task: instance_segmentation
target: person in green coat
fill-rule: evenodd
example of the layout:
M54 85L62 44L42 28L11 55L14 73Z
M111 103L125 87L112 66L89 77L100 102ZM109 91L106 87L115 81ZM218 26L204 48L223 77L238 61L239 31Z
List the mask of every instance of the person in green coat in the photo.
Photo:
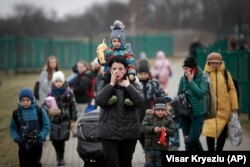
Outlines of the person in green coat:
M191 111L189 115L185 117L181 118L181 127L183 132L186 152L187 151L203 151L202 145L201 144L199 138L201 134L204 119L204 115L206 110L206 93L208 89L208 82L202 70L196 63L196 61L194 57L190 56L185 59L182 66L183 68L184 75L180 80L178 91L178 95L179 95L185 92L187 93L187 98L191 105Z

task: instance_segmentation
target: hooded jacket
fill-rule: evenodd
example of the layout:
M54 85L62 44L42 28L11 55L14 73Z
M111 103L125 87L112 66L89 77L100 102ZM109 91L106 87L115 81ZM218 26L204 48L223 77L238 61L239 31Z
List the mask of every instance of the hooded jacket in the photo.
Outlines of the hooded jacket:
M233 110L238 110L238 106L237 95L232 78L229 72L228 73L228 82L229 90L228 90L226 81L224 75L225 63L224 65L224 61L217 70L208 65L208 61L205 66L204 72L209 74L215 97L216 95L217 114L215 118L205 120L203 125L203 129L202 134L203 135L211 137L218 138L222 131L229 121L230 119L232 109Z

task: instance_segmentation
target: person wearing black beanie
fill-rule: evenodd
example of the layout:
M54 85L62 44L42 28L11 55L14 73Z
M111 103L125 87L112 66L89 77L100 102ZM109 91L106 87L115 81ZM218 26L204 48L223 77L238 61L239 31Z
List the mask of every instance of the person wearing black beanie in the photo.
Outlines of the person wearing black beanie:
M143 62L143 63L138 64L138 68L137 69L138 73L140 73L144 72L150 74L149 66L148 63Z
M196 59L192 56L188 56L183 62L182 68L183 67L187 67L192 68L197 67Z
M180 79L178 91L177 95L182 95L180 94L186 93L187 98L191 105L191 111L189 115L181 118L183 134L184 136L185 147L187 151L203 151L202 145L201 144L199 138L201 134L204 119L204 115L206 110L206 95L208 88L208 83L207 79L203 73L202 69L197 65L195 58L190 56L186 58L183 62L182 66L184 74L184 76Z

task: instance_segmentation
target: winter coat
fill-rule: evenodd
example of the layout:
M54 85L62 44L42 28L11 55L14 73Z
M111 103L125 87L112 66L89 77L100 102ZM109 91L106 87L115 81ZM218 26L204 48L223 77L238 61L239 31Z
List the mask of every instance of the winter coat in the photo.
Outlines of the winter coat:
M224 75L225 64L223 62L220 67L217 71L211 67L206 63L204 71L209 73L210 78L215 96L216 96L217 113L216 117L212 119L208 119L204 121L202 135L203 135L216 138L219 137L219 136L226 125L229 122L232 110L238 110L238 105L237 96L233 81L231 76L229 72L228 75L228 80L229 90L228 90L226 82Z
M87 93L91 86L91 77L93 77L91 73L89 72L85 72L87 73L80 74L79 73L77 77L74 81L74 82L71 87L72 87L73 90L75 95L76 101L78 103L88 103L90 101L90 97L88 95L88 93Z
M35 101L35 103L31 104L32 105L27 108L24 108L20 103L18 106L18 121L20 122L19 129L15 122L12 116L9 127L11 138L12 136L13 141L19 144L19 146L21 146L26 147L27 143L27 140L24 138L23 137L24 134L29 134L34 133L34 131L38 130L38 139L41 145L45 140L47 135L48 135L50 128L50 123L45 110L43 108L42 111L42 127L40 127L37 112L38 106Z
M154 128L157 127L165 127L166 129L166 135L167 133L166 141L168 144L168 138L169 136L173 136L175 132L175 128L174 123L170 117L164 117L160 118L158 117L154 114L147 114L144 119L142 123L142 133L146 134L145 135L145 144L144 148L147 149L166 150L168 149L168 145L165 147L157 143L159 140L161 134L160 132L158 133L154 132Z
M43 103L45 98L46 98L48 94L51 90L52 83L52 79L50 80L48 80L48 73L46 69L44 69L41 73L39 77L39 100L41 105ZM55 72L54 70L53 73Z
M104 67L104 73L108 73L110 70L109 64L110 60L114 57L123 57L126 61L128 65L128 75L131 74L136 75L136 65L134 56L132 51L131 48L130 44L126 44L125 47L121 47L118 49L113 49L109 47L107 51L105 53L105 59L106 63Z
M49 117L51 124L50 138L52 141L59 140L68 140L70 135L70 129L71 121L76 121L77 118L76 103L74 95L71 89L65 84L62 88L56 88L52 85L52 91L47 95L55 97L58 107L61 111L62 112L58 115L52 116L51 114ZM42 105L47 109L46 104Z
M98 137L105 139L115 140L138 139L140 136L140 129L139 108L143 101L143 94L139 84L136 82L131 83L128 87L113 86L102 81L98 87L96 98L96 102L101 108L100 119L98 129ZM114 105L108 106L108 101L114 93L116 95L118 100ZM124 104L125 94L134 104L134 106L125 106Z
M193 117L204 115L206 110L206 93L208 89L208 83L207 79L203 73L203 72L199 66L197 74L194 75L193 81L189 82L188 81L185 76L181 77L177 94L179 95L187 91L187 95L189 103L190 101L191 107L191 111L190 116Z

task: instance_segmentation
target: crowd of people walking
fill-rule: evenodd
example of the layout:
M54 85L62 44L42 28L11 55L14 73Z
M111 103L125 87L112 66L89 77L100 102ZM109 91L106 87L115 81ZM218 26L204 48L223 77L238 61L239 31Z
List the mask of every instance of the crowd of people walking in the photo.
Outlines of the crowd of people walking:
M90 63L80 59L75 65L70 76L66 78L64 73L60 69L56 56L49 56L39 77L39 99L35 99L31 90L27 88L22 89L19 94L18 110L14 110L10 125L10 133L13 140L19 147L19 156L20 166L41 166L42 145L48 135L55 150L57 165L64 166L65 143L70 137L71 131L73 136L77 136L76 129L77 122L85 113L90 112L89 107L94 104L93 111L99 106L100 116L96 136L101 143L106 160L100 165L110 167L132 167L132 160L137 140L139 140L145 152L145 167L166 166L165 156L170 150L177 151L179 146L179 127L183 132L186 151L204 151L199 139L202 134L206 136L209 151L222 151L227 135L227 126L231 112L238 112L238 102L235 88L230 74L228 71L228 85L225 81L224 74L225 65L220 54L215 52L208 55L204 69L197 64L195 55L186 56L182 64L183 74L180 80L177 95L185 93L191 107L189 114L180 118L175 118L175 108L170 104L176 99L169 97L169 81L175 74L170 62L163 51L157 51L154 63L150 62L146 57L136 61L130 45L126 43L124 27L122 21L115 21L112 27L109 46L103 43L99 45L97 58ZM206 96L208 89L208 80L204 72L208 73L216 99L216 117L209 119L205 119L206 105ZM92 166L97 166L101 164L93 162ZM30 157L34 161L27 161Z

